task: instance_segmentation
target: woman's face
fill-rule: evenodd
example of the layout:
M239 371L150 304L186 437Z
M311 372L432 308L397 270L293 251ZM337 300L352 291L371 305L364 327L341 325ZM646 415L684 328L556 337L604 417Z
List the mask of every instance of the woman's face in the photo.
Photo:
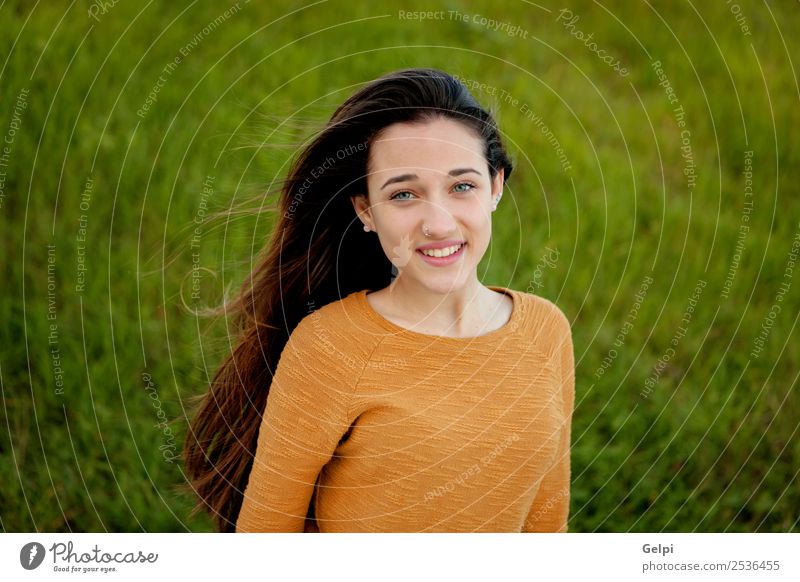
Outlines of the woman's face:
M352 200L362 221L376 232L386 256L398 268L398 281L413 282L440 293L447 293L476 278L477 267L489 244L491 236L491 215L503 184L502 169L492 181L483 151L483 142L472 130L461 123L448 118L438 118L432 121L389 125L373 143L370 151L367 176L368 200L359 196ZM421 249L432 245L449 247L462 245L451 257L426 258Z

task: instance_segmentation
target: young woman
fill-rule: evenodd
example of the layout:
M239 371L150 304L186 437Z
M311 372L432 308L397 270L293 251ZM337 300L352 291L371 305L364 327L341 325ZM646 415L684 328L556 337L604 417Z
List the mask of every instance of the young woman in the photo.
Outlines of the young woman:
M551 301L527 293L480 283L476 271L490 241L493 216L512 168L494 120L456 78L436 69L409 69L388 74L364 86L339 107L323 131L299 155L282 186L277 224L262 261L249 277L234 305L242 327L236 348L219 369L188 434L185 448L186 468L202 507L212 514L220 531L255 532L567 532L570 491L570 433L574 399L573 349L569 321Z

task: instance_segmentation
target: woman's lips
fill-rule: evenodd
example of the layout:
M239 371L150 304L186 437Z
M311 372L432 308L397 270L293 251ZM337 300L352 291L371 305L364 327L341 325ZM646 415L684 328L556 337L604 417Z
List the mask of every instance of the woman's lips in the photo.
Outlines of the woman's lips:
M458 261L463 254L467 243L463 243L459 249L454 253L445 257L437 257L429 256L418 250L416 251L425 262L434 266L445 266Z

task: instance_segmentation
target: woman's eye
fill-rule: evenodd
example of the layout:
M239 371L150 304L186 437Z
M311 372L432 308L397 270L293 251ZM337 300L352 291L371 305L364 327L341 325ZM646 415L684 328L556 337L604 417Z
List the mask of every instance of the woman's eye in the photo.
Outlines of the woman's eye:
M459 192L467 192L471 190L475 187L473 184L467 182L463 182L458 184L454 187ZM467 189L462 189L458 190L458 188L466 185Z
M401 195L406 194L410 195L411 193L407 191L400 191L391 196L390 199L393 200L397 199L397 197ZM405 200L408 200L408 198L405 198Z
M463 182L455 185L454 190L459 193L464 193L468 192L472 190L476 187L474 184L467 182ZM393 194L390 198L390 200L394 200L398 199L403 200L409 200L412 198L398 198L403 195L413 196L410 191L400 191Z

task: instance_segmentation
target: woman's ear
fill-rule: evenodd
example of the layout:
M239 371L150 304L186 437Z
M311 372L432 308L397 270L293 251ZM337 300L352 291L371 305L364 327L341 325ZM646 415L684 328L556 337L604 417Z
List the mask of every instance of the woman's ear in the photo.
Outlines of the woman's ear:
M351 201L354 207L355 212L364 225L369 227L374 230L372 219L371 212L367 195L363 193L351 196Z
M502 195L504 183L504 168L501 168L494 177L492 181L492 200L493 210L496 209Z

